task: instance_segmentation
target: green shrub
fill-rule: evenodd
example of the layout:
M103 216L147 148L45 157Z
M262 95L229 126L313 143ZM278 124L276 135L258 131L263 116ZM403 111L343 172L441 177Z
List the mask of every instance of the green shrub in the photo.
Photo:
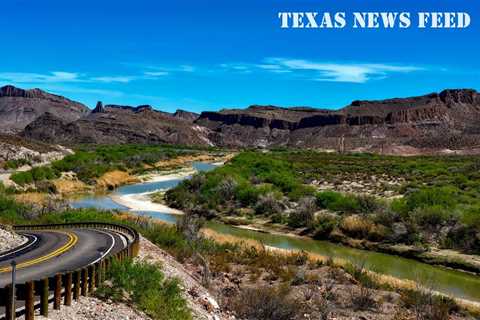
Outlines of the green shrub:
M338 219L335 218L331 216L326 215L322 215L316 218L313 226L314 232L314 238L319 240L328 239L328 238L330 234L335 228L338 224Z
M34 181L32 174L30 171L27 171L23 172L18 172L11 175L10 179L16 183L17 184L23 186L23 185L33 183Z
M437 205L427 207L421 207L414 209L411 213L411 218L418 224L422 226L436 226L440 225L446 221L452 215L444 207Z
M331 191L326 191L322 192L318 192L316 195L316 202L318 207L322 209L330 209L333 205L342 201L343 197L342 193Z
M378 210L382 207L382 205L378 199L373 196L367 195L360 195L356 197L356 199L358 206L359 213L367 214L372 213Z
M264 195L260 195L258 200L255 206L255 210L256 214L265 215L271 215L281 213L283 205L281 199L283 195L279 192L270 192Z
M407 208L411 211L417 208L422 208L426 207L439 206L446 208L450 208L454 207L457 203L458 193L456 189L452 187L439 187L423 188L419 190L412 192L406 196L406 204Z
M101 297L107 297L115 301L120 301L125 300L125 296L124 292L127 292L134 303L143 311L154 319L165 320L183 320L192 318L186 302L182 296L182 292L180 288L178 280L167 280L159 268L160 267L140 262L134 263L129 260L121 262L114 262L107 274L107 278L111 279L112 286L102 285L98 290L97 294Z
M35 167L28 171L14 173L11 177L11 180L18 184L24 186L22 185L33 183L38 181L49 180L57 178L59 175L54 169L48 166L44 166L40 167Z
M292 211L289 215L288 221L288 225L294 228L305 227L311 228L313 224L314 220L314 213L316 209L315 199L312 197L301 198L298 204L294 211Z

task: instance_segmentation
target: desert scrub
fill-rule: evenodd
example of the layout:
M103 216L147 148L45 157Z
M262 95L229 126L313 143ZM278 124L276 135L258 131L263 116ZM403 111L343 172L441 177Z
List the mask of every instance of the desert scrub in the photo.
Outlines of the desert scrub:
M244 289L235 297L228 302L228 306L240 319L266 319L285 320L298 319L303 316L301 305L294 299L288 295L288 290L283 288L258 287L260 288L248 288Z
M21 185L43 180L53 179L59 176L63 172L73 171L81 181L88 183L93 183L95 179L110 171L117 170L139 172L145 171L147 166L154 166L158 161L171 159L183 155L192 155L198 153L201 149L189 147L162 145L130 145L111 145L89 146L81 146L76 149L74 154L67 156L60 160L52 162L52 165L35 168L29 171L17 173L12 176L12 180Z
M157 266L141 262L133 262L130 260L119 262L115 260L107 274L108 280L102 284L95 294L102 298L108 298L115 301L132 302L139 308L154 319L163 320L183 320L192 319L190 312L182 295L178 280L174 279L165 279L164 275Z
M41 167L35 167L28 171L18 172L11 175L11 180L20 185L24 185L38 182L46 180L51 180L59 177L60 173L48 166Z

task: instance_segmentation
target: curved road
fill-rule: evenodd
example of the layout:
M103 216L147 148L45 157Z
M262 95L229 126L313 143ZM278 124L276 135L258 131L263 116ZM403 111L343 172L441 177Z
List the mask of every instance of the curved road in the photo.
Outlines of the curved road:
M37 240L25 250L5 256L0 256L0 288L11 283L11 271L10 264L13 259L17 264L17 283L22 283L31 280L38 280L59 273L76 270L97 262L101 257L113 254L119 251L127 246L129 239L124 235L111 230L95 229L77 229L51 230L20 232L19 233L34 237Z

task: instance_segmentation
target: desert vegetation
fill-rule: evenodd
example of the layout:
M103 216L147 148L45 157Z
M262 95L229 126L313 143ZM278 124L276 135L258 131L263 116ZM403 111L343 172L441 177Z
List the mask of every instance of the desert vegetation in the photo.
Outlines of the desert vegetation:
M235 223L251 224L257 219L269 220L271 225L282 225L298 232L315 238L346 242L351 238L386 244L407 244L421 248L430 246L455 249L472 254L480 254L480 159L476 157L457 156L439 157L399 157L362 154L328 154L311 151L276 150L268 153L244 152L236 157L226 165L211 172L197 175L165 193L165 201L171 206L183 209L188 208L205 217L234 218ZM353 188L345 190L346 186L357 187L358 192Z
M205 236L201 230L203 218L189 211L185 219L176 225L158 223L151 219L128 215L115 211L102 211L95 209L65 209L57 211L37 211L28 206L16 203L8 190L2 189L0 193L0 221L7 224L24 223L53 223L83 221L98 221L122 223L134 227L152 242L166 251L200 279L220 301L220 306L225 313L243 319L328 319L332 317L347 319L359 314L370 319L448 319L451 315L458 319L470 317L452 300L438 296L431 292L422 292L424 299L418 301L419 290L400 290L378 282L372 274L367 272L358 264L337 265L331 260L317 260L310 257L304 252L283 253L272 251L258 244L223 241L215 241ZM105 282L96 294L101 297L134 304L155 319L190 319L191 317L183 299L177 281L165 280L160 267L128 261L116 264L108 276L110 280ZM304 204L309 207L311 201Z
M74 154L70 155L47 166L35 167L28 171L14 173L10 178L20 186L40 183L58 178L65 172L73 172L79 180L89 184L94 184L96 179L108 172L116 170L140 173L153 168L157 162L174 158L183 155L191 155L205 149L198 148L163 145L103 145L95 146L90 145L86 146L81 146L76 149Z

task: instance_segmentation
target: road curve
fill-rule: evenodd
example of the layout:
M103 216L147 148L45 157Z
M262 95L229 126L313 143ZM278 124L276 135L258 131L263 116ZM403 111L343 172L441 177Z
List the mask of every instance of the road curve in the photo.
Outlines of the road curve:
M4 257L0 256L0 288L1 288L11 283L11 271L10 264L13 259L17 264L17 283L49 277L59 273L76 270L97 262L100 258L114 254L127 247L129 239L125 235L111 230L103 229L71 228L73 229L23 231L18 233L33 236L36 241L29 247L16 253L10 254Z

